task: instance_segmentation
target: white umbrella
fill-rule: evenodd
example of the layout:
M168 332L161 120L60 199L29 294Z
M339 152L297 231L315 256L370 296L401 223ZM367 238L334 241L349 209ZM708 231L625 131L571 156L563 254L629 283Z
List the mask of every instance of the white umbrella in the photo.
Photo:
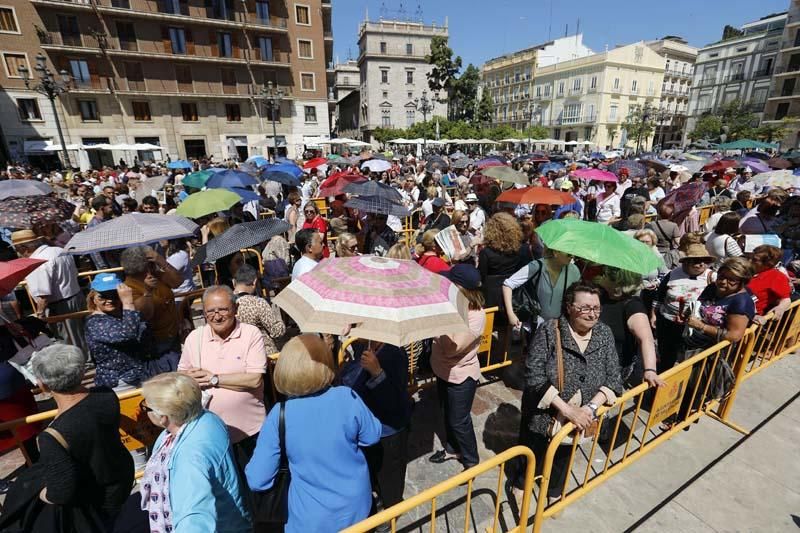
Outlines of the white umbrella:
M388 171L392 166L390 162L384 160L378 159L374 159L364 162L361 166L362 170L366 168L374 172L381 172Z
M474 142L477 144L491 144L493 145L498 144L497 142L489 139L484 138Z

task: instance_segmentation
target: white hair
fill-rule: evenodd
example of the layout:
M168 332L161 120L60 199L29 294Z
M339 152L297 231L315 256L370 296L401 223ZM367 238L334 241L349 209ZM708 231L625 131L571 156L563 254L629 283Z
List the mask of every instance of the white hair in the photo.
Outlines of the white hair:
M31 363L33 374L50 390L57 393L63 393L73 391L79 387L84 376L87 357L81 349L75 346L58 343L47 347L35 353Z

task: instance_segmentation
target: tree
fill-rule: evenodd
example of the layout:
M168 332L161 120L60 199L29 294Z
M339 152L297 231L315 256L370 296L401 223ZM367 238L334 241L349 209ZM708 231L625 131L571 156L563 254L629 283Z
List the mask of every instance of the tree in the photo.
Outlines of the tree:
M390 128L386 128L378 127L373 131L372 135L379 143L384 144L389 140L405 136L405 130L399 130Z
M723 132L722 128L723 124L720 116L708 114L700 118L695 125L694 130L689 133L688 136L691 140L706 140L708 141L717 140Z
M723 105L716 111L716 115L720 116L722 123L722 132L728 135L723 142L730 142L739 139L752 138L755 132L755 128L758 122L756 116L750 112L746 104L737 99Z
M479 101L476 117L476 122L480 125L486 125L490 123L493 115L494 106L490 92L488 90L484 89L480 102Z
M657 111L651 107L632 106L627 117L622 124L622 128L626 130L629 142L635 140L637 144L637 149L646 144L647 139L653 134L655 128L653 118L649 115Z
M754 137L758 140L770 143L781 142L789 130L797 123L797 119L788 117L784 117L779 124L770 124L764 123L754 130Z
M466 120L470 121L474 120L476 114L478 86L480 82L480 72L474 65L469 64L461 75L453 81L451 93L449 100L450 106L449 113L451 120Z
M520 132L507 125L502 125L492 128L484 132L484 136L485 136L493 140L497 140L507 138L517 138L520 136Z
M442 90L449 90L455 77L461 68L462 61L459 55L453 60L453 51L448 45L448 38L441 36L433 36L431 43L431 53L426 56L426 61L433 66L432 70L427 74L429 88L435 93Z
M724 41L742 36L744 34L743 30L737 28L730 25L726 25L723 30L722 40Z
M549 135L549 128L542 125L534 125L526 129L523 133L523 140L527 140L527 138L534 139L546 139Z

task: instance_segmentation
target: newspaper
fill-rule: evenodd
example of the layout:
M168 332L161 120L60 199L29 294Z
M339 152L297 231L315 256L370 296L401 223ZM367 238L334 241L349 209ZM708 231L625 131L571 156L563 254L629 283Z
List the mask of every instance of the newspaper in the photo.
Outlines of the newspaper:
M462 258L467 255L470 249L468 244L458 231L455 226L451 225L442 230L436 235L435 240L446 256L451 259Z

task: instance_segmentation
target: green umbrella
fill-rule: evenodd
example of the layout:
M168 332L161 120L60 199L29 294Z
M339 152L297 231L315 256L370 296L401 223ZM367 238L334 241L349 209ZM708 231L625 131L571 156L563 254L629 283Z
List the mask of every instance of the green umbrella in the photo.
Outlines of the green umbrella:
M530 183L527 174L517 171L510 167L506 166L493 166L482 170L481 173L485 176L507 182L525 185L529 185Z
M326 158L330 161L340 161L344 159L343 157L338 154L329 154Z
M573 219L561 219L547 222L535 230L545 246L551 249L571 254L597 264L606 265L641 274L647 274L658 268L662 263L662 259L647 246L628 235L604 224Z
M184 187L189 187L199 189L201 189L206 186L207 181L214 175L214 172L207 170L203 170L195 172L189 174L183 178L182 183Z
M208 214L226 210L240 201L241 197L234 192L229 191L225 189L211 189L204 191L189 195L177 208L176 213L189 218L198 218Z

